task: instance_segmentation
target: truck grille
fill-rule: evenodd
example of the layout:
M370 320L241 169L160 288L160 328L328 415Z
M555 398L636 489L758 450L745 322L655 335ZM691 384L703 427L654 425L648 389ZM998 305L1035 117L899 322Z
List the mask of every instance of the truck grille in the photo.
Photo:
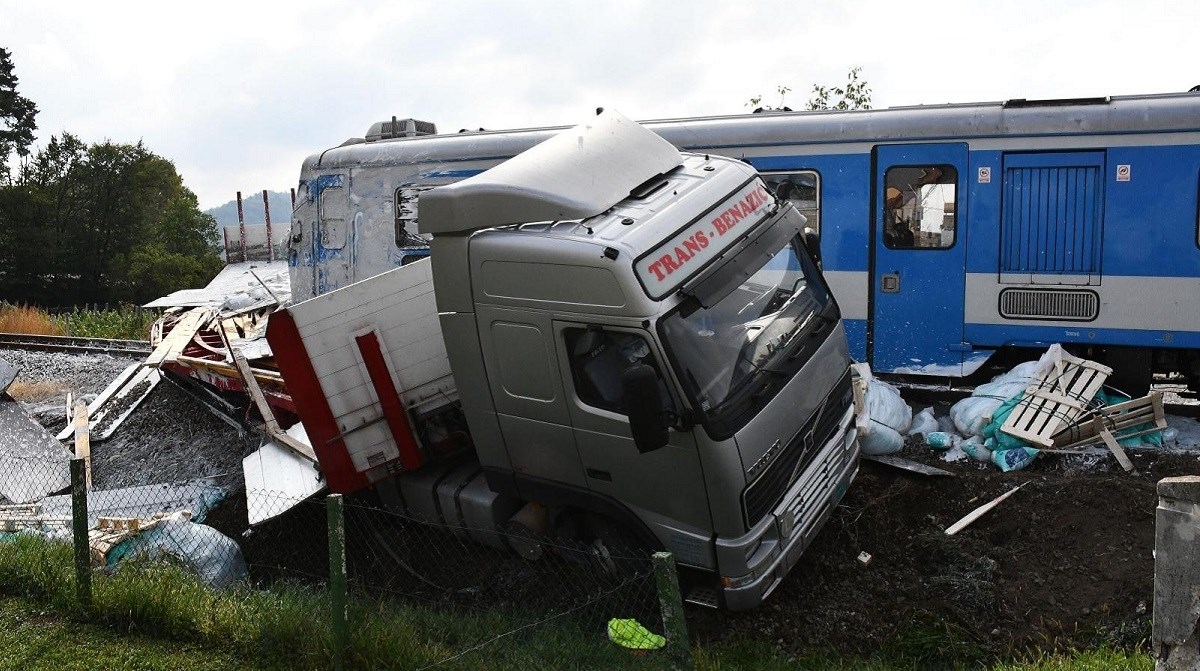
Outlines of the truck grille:
M794 475L803 472L818 453L821 447L838 428L838 422L852 401L851 377L848 371L814 414L783 449L781 453L754 482L747 487L743 495L743 510L748 528L753 526L776 505L794 481Z
M1099 308L1098 295L1094 291L1080 290L1035 289L1006 289L1000 293L999 310L1002 317L1009 318L1066 320L1077 321L1090 321L1097 317Z

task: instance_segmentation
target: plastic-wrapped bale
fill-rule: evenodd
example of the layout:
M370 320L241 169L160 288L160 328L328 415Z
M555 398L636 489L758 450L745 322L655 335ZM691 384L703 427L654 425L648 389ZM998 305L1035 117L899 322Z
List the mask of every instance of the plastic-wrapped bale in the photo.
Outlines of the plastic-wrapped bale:
M875 456L898 452L903 446L903 434L908 431L912 418L911 408L902 399L898 389L887 383L874 378L867 364L855 364L853 368L858 375L866 384L866 391L863 405L856 420L860 444L863 454Z
M1022 394L1029 385L1036 381L1036 376L1039 369L1039 361L1021 363L1009 371L997 376L989 383L976 387L971 396L963 399L951 407L949 414L958 432L964 436L982 435L983 429L991 420L994 413L1008 400L1017 395Z
M183 512L172 515L143 533L128 539L108 554L108 564L112 565L127 558L144 558L154 561L168 556L189 565L207 587L220 589L229 587L247 577L247 568L240 547L232 540L212 527L192 522L189 515Z
M934 416L934 412L932 407L927 407L914 416L908 431L908 435L925 434L939 431L939 425Z

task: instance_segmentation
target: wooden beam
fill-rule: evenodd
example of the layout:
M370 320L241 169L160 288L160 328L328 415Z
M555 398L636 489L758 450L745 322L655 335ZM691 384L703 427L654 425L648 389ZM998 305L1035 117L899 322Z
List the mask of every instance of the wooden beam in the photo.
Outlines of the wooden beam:
M235 363L240 373L246 388L264 420L266 431L269 437L316 464L317 458L311 447L289 435L280 427L272 409L262 392L246 359L238 349L230 348Z
M945 530L945 534L949 536L954 535L971 524L980 517L1002 502L1024 486L1022 484L984 504L969 513L950 527Z
M86 488L90 490L92 486L91 459L90 450L90 433L88 407L85 403L79 402L74 406L74 438L75 456L84 460Z
M1128 456L1107 428L1105 428L1101 417L1095 417L1094 421L1098 435L1102 438L1105 444L1126 472L1134 472L1134 466Z

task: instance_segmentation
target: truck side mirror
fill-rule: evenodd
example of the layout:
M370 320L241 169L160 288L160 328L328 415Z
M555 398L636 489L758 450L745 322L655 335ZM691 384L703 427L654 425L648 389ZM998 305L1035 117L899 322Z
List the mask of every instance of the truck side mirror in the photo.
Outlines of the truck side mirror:
M816 230L809 227L804 227L801 233L804 246L820 269L822 266L821 259L820 240L819 235Z
M624 396L624 405L628 415L632 436L639 452L644 453L659 449L668 443L668 426L665 420L662 399L659 393L657 373L650 365L639 363L631 366L622 372L621 379Z

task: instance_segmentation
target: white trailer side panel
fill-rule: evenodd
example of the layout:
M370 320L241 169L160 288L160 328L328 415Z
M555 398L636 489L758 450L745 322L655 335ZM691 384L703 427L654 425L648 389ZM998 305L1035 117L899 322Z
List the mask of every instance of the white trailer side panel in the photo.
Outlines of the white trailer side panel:
M456 399L456 391L438 320L430 262L419 261L303 302L289 308L316 375L355 468L361 472L398 458L399 450L383 418L382 408L355 338L374 331L384 355L392 381L406 409L416 411Z

